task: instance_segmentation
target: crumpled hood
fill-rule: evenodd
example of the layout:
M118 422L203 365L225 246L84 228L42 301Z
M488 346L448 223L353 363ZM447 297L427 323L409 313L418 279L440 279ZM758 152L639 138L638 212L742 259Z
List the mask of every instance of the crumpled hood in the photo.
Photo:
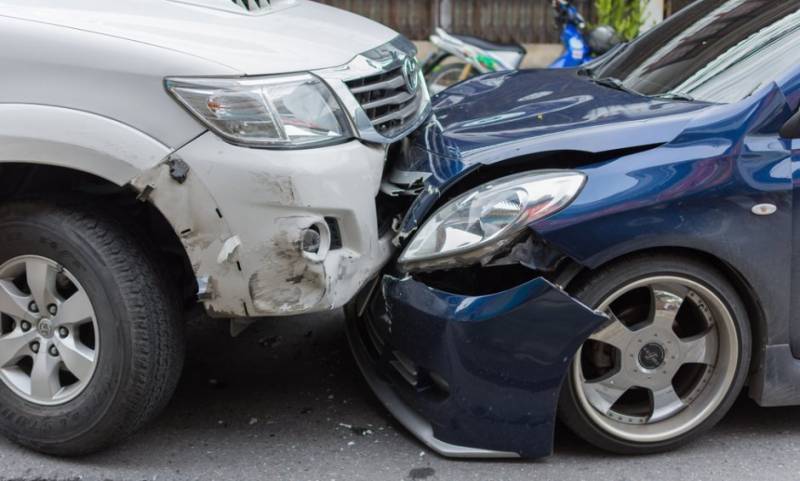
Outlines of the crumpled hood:
M434 98L434 114L428 123L411 137L402 154L395 161L383 191L392 194L418 194L401 225L401 237L408 236L447 190L466 174L481 166L494 164L510 159L529 163L529 169L536 169L538 162L546 161L551 169L553 159L538 154L550 152L578 152L601 153L665 144L677 138L698 115L701 110L712 108L712 104L648 98L599 85L571 70L530 70L486 75L457 85Z
M372 49L393 39L398 34L380 24L348 12L305 0L273 0L271 10L252 13L228 0L4 0L0 5L0 15L87 31L155 46L206 59L225 68L208 75L237 73L252 75L304 71L331 67L345 64L357 54Z
M397 167L407 171L431 172L429 154L458 162L464 167L480 163L488 164L509 158L549 151L574 151L601 152L669 142L680 133L698 110L706 108L708 104L648 98L601 86L571 70L531 70L492 74L459 84L434 98L434 115L429 123L415 134L411 141L413 152ZM463 169L456 168L453 174Z

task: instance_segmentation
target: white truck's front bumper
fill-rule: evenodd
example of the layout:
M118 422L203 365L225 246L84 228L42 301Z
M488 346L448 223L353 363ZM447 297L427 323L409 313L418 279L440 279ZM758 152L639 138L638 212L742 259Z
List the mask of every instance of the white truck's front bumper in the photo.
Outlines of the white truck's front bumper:
M392 254L391 231L380 238L376 208L385 159L385 146L369 146L356 140L331 147L303 150L261 150L234 146L223 141L213 134L206 133L177 151L170 159L189 169L185 179L175 175L175 163L170 176L170 163L137 180L138 185L169 219L182 241L199 282L201 299L210 315L232 317L276 316L334 309L348 302L383 266ZM313 226L321 233L322 245L317 253L303 251L303 234Z

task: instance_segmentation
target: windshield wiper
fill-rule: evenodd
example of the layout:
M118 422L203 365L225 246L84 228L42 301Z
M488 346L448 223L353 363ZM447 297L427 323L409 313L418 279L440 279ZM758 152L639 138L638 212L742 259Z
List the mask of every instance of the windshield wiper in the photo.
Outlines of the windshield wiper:
M617 78L613 77L595 78L593 69L582 69L579 73L588 76L596 84L622 91L634 95L643 96L645 95L624 85L623 81ZM679 92L669 92L665 93L652 95L646 95L647 97L668 100L673 100L693 102L697 100L691 95Z
M583 67L578 70L578 75L589 77L590 79L594 79L595 77L595 69L591 67Z
M631 94L640 96L640 93L624 85L623 81L614 77L606 77L602 78L592 78L592 81L600 85L604 86L625 92Z

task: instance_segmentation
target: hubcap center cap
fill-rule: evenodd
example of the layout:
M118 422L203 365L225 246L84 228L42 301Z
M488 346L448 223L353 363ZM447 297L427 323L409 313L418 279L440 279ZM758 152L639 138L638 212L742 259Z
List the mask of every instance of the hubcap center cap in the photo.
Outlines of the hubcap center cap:
M54 333L54 329L53 324L51 320L46 318L40 320L37 325L37 330L40 335L45 338L51 338Z
M638 355L639 364L645 369L652 370L659 368L664 362L666 355L665 349L659 343L648 343L641 348Z

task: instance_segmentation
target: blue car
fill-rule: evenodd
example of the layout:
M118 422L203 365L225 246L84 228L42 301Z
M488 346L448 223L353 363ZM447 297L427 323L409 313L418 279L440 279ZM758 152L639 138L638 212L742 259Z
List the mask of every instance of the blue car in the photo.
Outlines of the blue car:
M454 457L541 457L551 454L556 418L592 445L620 454L653 453L678 447L706 432L722 418L743 389L761 406L800 405L800 195L800 58L800 0L701 0L690 5L655 29L580 69L494 73L463 82L434 98L434 116L407 143L392 150L378 207L396 215L398 258L348 306L348 333L358 364L377 395L402 424L435 452Z

